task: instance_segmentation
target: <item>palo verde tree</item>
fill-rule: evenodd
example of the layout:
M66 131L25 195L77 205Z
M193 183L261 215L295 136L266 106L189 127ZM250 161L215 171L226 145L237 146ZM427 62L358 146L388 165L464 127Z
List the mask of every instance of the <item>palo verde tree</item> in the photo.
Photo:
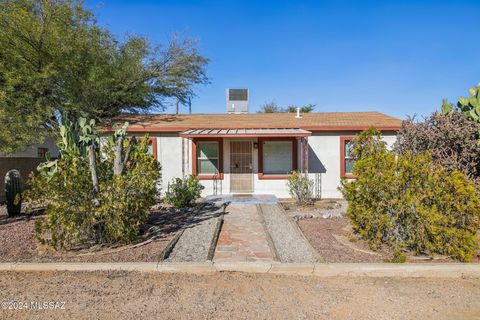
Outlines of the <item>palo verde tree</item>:
M174 36L166 46L152 45L145 37L129 36L122 40L97 24L92 12L84 8L83 3L77 0L23 0L19 1L3 0L0 4L0 124L0 152L13 152L26 145L40 141L49 132L57 132L61 122L60 116L73 121L81 117L102 121L124 112L140 112L154 109L163 110L168 99L174 97L186 101L194 95L194 85L207 83L206 68L208 60L199 53L194 41Z

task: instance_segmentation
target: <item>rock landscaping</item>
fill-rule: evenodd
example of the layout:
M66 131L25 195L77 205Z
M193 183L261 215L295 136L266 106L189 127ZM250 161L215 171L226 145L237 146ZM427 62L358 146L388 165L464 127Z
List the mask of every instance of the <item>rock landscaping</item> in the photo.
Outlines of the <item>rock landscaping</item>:
M372 251L366 242L353 233L349 219L346 215L347 202L342 200L321 200L308 207L299 207L290 202L286 202L282 203L287 215L296 221L304 235L308 240L312 247L316 250L323 261L329 263L372 263L391 262L393 254L389 249L383 247L376 251ZM406 262L411 262L415 263L424 262L449 263L458 262L446 256L417 256L410 252L405 252L406 256ZM471 262L480 262L480 251L479 250Z
M12 217L0 214L0 262L140 262L157 262L160 255L174 236L185 226L187 216L180 212L164 206L156 206L152 211L147 222L141 229L141 233L136 241L128 245L105 246L91 246L87 244L83 247L78 247L68 251L62 250L56 251L50 247L40 244L34 237L34 225L36 218L40 220L41 216L33 216L23 215Z
M267 231L270 235L278 255L281 262L286 263L316 262L317 259L314 252L306 241L292 223L288 219L283 210L277 205L273 205L269 204L265 205L258 205L259 212L263 215Z
M207 205L198 212L193 213L189 218L180 237L171 252L165 260L167 262L203 262L213 258L208 255L213 253L216 238L218 235L218 228L221 221L224 210L222 206Z

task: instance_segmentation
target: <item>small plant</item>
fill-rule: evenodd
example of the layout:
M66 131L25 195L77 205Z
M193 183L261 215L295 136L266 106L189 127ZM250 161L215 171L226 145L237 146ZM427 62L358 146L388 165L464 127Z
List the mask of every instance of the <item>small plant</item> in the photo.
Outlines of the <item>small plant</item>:
M5 178L5 191L8 215L17 215L21 213L21 204L22 182L20 172L17 170L11 170L6 173Z
M295 171L287 178L287 185L289 193L298 205L305 206L313 203L313 181L310 180L307 175L299 173Z
M347 238L348 240L348 241L353 243L357 242L357 238L352 234L350 234L350 236L349 234Z
M170 182L168 186L168 190L165 196L165 203L170 204L176 208L183 208L190 207L195 204L195 201L201 196L201 191L204 187L200 183L197 177L190 175L186 178L175 178Z
M390 262L397 263L405 263L407 259L407 257L406 255L401 249L397 248L395 249L394 249L392 261Z

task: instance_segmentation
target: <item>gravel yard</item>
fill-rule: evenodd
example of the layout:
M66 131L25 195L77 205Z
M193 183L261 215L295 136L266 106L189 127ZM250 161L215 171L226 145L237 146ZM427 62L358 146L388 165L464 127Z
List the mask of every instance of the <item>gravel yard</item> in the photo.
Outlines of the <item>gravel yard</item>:
M344 277L330 278L234 273L221 273L210 275L171 274L118 272L47 272L43 273L3 272L0 276L0 297L2 302L50 301L55 302L65 302L63 310L0 310L0 318L5 319L161 319L434 319L478 319L480 315L480 279L462 279L354 278Z
M138 244L153 238L153 241L137 247L125 246L110 247L108 246L66 251L56 251L46 246L40 244L34 237L34 220L42 217L29 218L29 216L9 217L4 215L0 217L0 262L105 262L148 261L153 262L158 261L160 254L170 241L180 229L185 222L185 215L168 209L160 208L156 210L153 210L146 225L142 229L142 234L136 242Z
M201 212L197 213L190 218L189 224L185 229L169 256L165 261L172 262L202 262L207 261L209 252L215 233L217 224L223 211L224 208L208 205Z
M357 262L372 263L388 261L391 257L388 252L372 252L364 242L353 237L349 221L346 215L347 202L340 200L322 200L314 203L313 205L305 207L300 207L291 202L286 202L282 203L287 215L297 222L298 226L313 248L317 251L323 262L332 263L348 263Z
M393 254L386 247L374 252L369 248L368 244L353 233L349 220L345 213L347 206L346 201L336 200L326 200L317 202L314 206L304 208L300 208L291 203L283 204L288 216L292 217L297 223L305 236L321 257L325 262L338 263L353 263L358 262L362 263L377 262L387 262L391 261ZM433 259L428 256L416 256L411 252L407 254L407 262L422 263L420 262L451 263L457 261L445 256L437 256ZM480 249L471 262L480 262ZM480 232L479 234L479 245L480 243Z
M311 218L298 220L298 225L310 243L317 251L324 261L324 262L331 263L343 262L347 263L358 262L368 263L388 261L391 257L388 253L380 252L374 252L368 249L368 247L360 241L352 242L348 240L348 231L349 223L348 218Z
M266 228L271 237L281 262L287 263L300 262L315 262L316 259L312 251L304 239L294 226L290 222L284 212L276 205L262 205L259 206L265 222Z

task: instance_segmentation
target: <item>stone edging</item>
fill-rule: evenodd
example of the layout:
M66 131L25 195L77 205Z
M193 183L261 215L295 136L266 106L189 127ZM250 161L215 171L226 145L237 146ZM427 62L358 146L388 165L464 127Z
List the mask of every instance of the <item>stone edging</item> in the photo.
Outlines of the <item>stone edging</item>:
M214 256L215 250L218 240L221 228L223 224L224 218L224 213L222 213L217 219L216 225L215 227L214 234L211 241L208 253L207 260L212 261Z
M271 251L273 256L273 260L278 262L281 260L280 259L279 255L272 238L267 228L264 216L263 210L260 204L256 204L256 209L261 221L262 226L265 233L268 245Z
M159 263L167 259L170 254L184 232L185 231L185 227L182 227L182 229L176 232L178 233L171 239L167 245L161 252L159 256Z
M126 271L172 273L210 274L218 272L238 272L289 275L295 275L325 277L345 276L354 277L396 277L413 278L417 277L432 278L480 278L480 264L440 264L436 263L406 264L395 264L383 263L371 264L357 263L333 264L318 263L314 264L304 263L279 263L275 262L269 263L258 262L246 263L218 263L214 262L196 263L182 263L126 262L124 263L0 263L0 271L32 272L63 271Z

